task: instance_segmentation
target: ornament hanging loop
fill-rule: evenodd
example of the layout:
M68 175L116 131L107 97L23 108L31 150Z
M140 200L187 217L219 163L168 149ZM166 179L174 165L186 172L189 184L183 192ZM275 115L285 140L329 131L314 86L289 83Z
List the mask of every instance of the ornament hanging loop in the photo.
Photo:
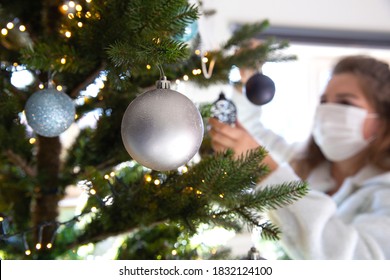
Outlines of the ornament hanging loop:
M53 71L49 70L48 73L48 89L52 89L55 88L54 77L56 73L56 71Z
M160 72L160 81L159 79L156 83L156 88L159 89L170 89L170 81L167 80L167 77L166 77L162 67L160 64L157 64L157 66Z
M214 59L213 57L210 62L209 69L207 69L206 60L204 55L202 52L201 56L201 60L202 72L204 76L206 79L210 79L212 75L213 71L216 61L215 57Z

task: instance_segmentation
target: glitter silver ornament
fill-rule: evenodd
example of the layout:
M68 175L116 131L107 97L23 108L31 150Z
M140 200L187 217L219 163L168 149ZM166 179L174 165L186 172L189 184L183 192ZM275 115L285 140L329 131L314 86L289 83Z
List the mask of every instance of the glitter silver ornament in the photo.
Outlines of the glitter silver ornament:
M189 161L197 152L201 144L203 137L203 120L198 110L191 100L184 95L176 91L169 89L169 81L165 80L157 81L157 88L146 92L142 94L132 101L126 110L122 120L121 130L122 140L127 151L133 159L144 166L154 170L165 171L176 169Z
M47 137L54 137L59 135L71 126L70 125L74 122L75 114L75 106L71 98L66 94L55 89L50 88L48 89L36 92L30 96L25 106L25 112L28 123L37 134Z
M237 110L235 105L232 101L227 99L224 94L225 93L221 92L218 99L212 104L210 109L211 117L218 119L221 122L231 125L235 124L237 119Z

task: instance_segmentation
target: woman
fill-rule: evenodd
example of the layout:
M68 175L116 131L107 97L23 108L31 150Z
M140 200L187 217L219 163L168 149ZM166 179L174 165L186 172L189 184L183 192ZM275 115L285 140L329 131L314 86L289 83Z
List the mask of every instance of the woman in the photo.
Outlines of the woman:
M281 242L289 256L294 259L390 259L390 70L387 64L366 56L353 56L344 58L337 63L316 111L312 136L304 153L296 156L291 162L281 164L277 163L270 153L265 159L272 172L261 182L261 186L299 180L307 180L310 190L306 196L289 206L269 212L269 217L275 225L279 226L282 232ZM214 150L219 151L230 148L239 154L260 144L239 124L231 127L212 119L210 132Z

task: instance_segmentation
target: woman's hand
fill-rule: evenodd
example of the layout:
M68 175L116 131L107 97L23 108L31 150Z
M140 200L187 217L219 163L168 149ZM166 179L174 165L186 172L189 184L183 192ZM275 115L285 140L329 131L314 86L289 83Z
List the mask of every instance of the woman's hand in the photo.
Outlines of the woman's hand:
M249 150L259 147L260 145L242 125L238 121L234 127L224 123L223 123L214 118L210 118L209 123L211 126L209 133L211 137L212 141L211 140L212 148L217 152L222 152L230 148L230 149L234 151L234 155L236 158L245 153ZM264 164L268 165L271 171L277 168L277 164L269 154L263 160Z
M233 150L236 157L240 156L241 154L245 154L247 150L253 149L260 146L256 141L245 129L238 121L234 127L227 124L221 122L214 118L210 118L209 123L211 126L209 133L212 139L212 145L213 149L217 152L221 152L226 150L229 148Z

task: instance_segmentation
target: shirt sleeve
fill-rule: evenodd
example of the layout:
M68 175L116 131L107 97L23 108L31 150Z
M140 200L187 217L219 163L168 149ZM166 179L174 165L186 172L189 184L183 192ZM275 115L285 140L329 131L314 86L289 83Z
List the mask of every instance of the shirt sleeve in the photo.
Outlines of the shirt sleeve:
M293 158L293 156L299 153L304 144L296 143L289 143L282 137L271 130L265 127L259 122L258 125L251 130L250 131L251 134L258 143L266 149L277 163L281 163L288 162Z
M318 191L310 190L306 196L285 207L270 211L267 215L273 224L279 227L281 231L281 242L287 253L292 259L385 259L390 257L390 249L389 242L390 230L389 201L383 197L390 198L390 189L377 186L369 189L369 194L361 193L345 202L343 206L348 215L341 216L338 208L332 197ZM279 184L285 182L289 182L299 179L290 166L282 165L265 179L260 186ZM382 201L378 201L377 190L382 190L380 197ZM377 193L370 197L370 193Z

